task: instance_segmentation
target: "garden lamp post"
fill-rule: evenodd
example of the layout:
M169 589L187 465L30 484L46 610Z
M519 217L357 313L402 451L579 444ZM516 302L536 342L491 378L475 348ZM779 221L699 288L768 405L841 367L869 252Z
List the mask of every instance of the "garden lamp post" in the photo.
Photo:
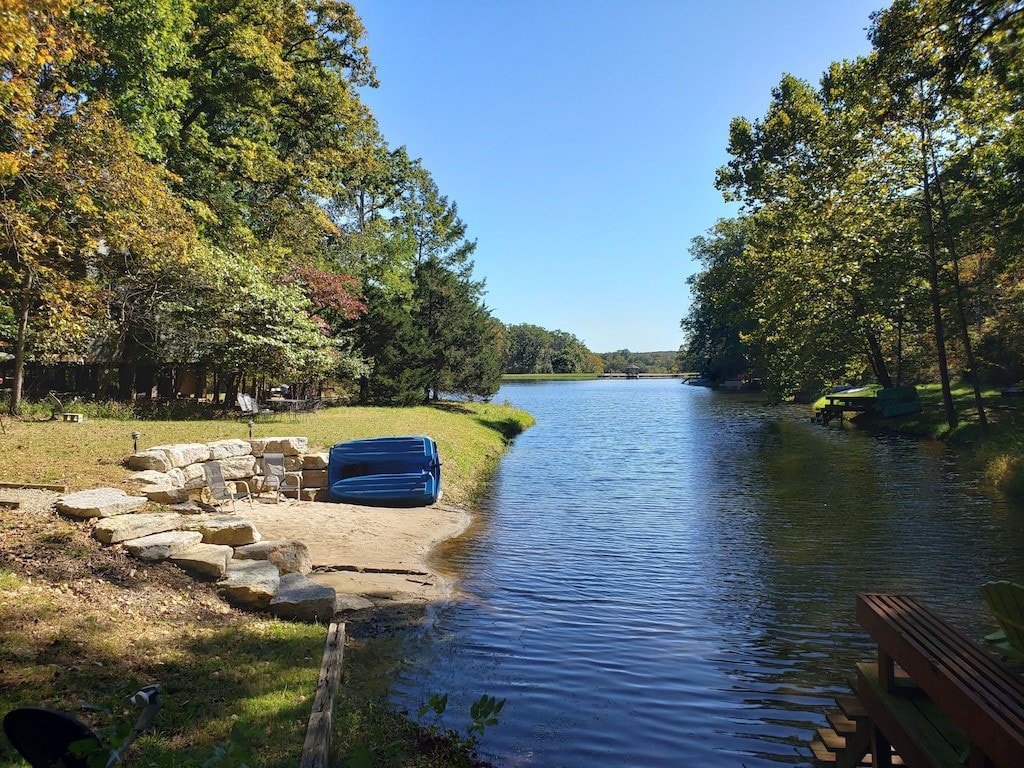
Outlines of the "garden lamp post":
M133 440L133 452L138 453L138 440L141 435L138 431L131 432L131 436Z
M253 435L253 433L254 421L250 419L248 422L249 435L249 439L251 442Z

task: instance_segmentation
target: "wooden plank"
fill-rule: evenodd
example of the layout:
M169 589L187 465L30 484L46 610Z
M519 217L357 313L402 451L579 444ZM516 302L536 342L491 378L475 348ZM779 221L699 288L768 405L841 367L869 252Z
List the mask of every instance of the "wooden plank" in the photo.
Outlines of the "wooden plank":
M317 684L317 689L306 734L300 768L328 768L332 719L336 695L340 685L345 635L345 623L332 623L328 630L322 664Z
M10 499L4 499L0 498L0 506L16 509L20 507L22 501Z
M858 698L852 695L840 695L835 697L835 701L842 711L843 714L848 718L855 721L867 718L867 714ZM854 681L853 688L856 685Z
M837 762L837 758L836 754L828 750L826 746L818 740L814 740L810 744L811 751L817 764L832 765Z
M66 492L66 486L62 484L44 484L20 482L6 482L0 481L0 488L21 489L36 489L57 491L62 492Z
M830 751L837 752L845 748L846 744L846 739L831 728L820 727L816 729L816 736Z
M835 732L846 736L855 734L857 730L857 722L851 719L839 711L829 711L826 715L827 720Z

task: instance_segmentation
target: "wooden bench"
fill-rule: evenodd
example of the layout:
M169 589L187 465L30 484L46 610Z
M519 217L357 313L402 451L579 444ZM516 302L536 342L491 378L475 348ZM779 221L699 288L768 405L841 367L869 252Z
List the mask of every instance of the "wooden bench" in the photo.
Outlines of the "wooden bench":
M878 663L858 666L857 694L875 727L874 766L888 766L890 743L909 766L950 766L967 765L973 768L1019 768L1024 765L1024 680L996 657L912 597L878 594L864 594L857 596L856 619L878 645ZM899 680L896 664L907 679Z

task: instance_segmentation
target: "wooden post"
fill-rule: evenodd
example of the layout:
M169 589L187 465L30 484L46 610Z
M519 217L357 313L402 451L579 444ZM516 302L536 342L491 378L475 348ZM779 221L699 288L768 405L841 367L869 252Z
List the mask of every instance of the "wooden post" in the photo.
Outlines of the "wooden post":
M328 768L333 712L336 694L340 686L345 635L345 623L333 623L329 626L321 669L318 677L316 693L308 725L299 768Z

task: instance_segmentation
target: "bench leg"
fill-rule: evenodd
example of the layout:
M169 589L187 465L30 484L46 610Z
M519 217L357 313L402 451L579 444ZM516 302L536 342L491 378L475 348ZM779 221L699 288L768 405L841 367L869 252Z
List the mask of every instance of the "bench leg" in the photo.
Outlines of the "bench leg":
M876 726L872 724L871 744L872 764L873 768L892 768L892 751L891 746L887 739L880 729Z
M895 686L894 681L895 675L893 658L879 647L878 654L878 675L880 685L885 692L893 692Z

